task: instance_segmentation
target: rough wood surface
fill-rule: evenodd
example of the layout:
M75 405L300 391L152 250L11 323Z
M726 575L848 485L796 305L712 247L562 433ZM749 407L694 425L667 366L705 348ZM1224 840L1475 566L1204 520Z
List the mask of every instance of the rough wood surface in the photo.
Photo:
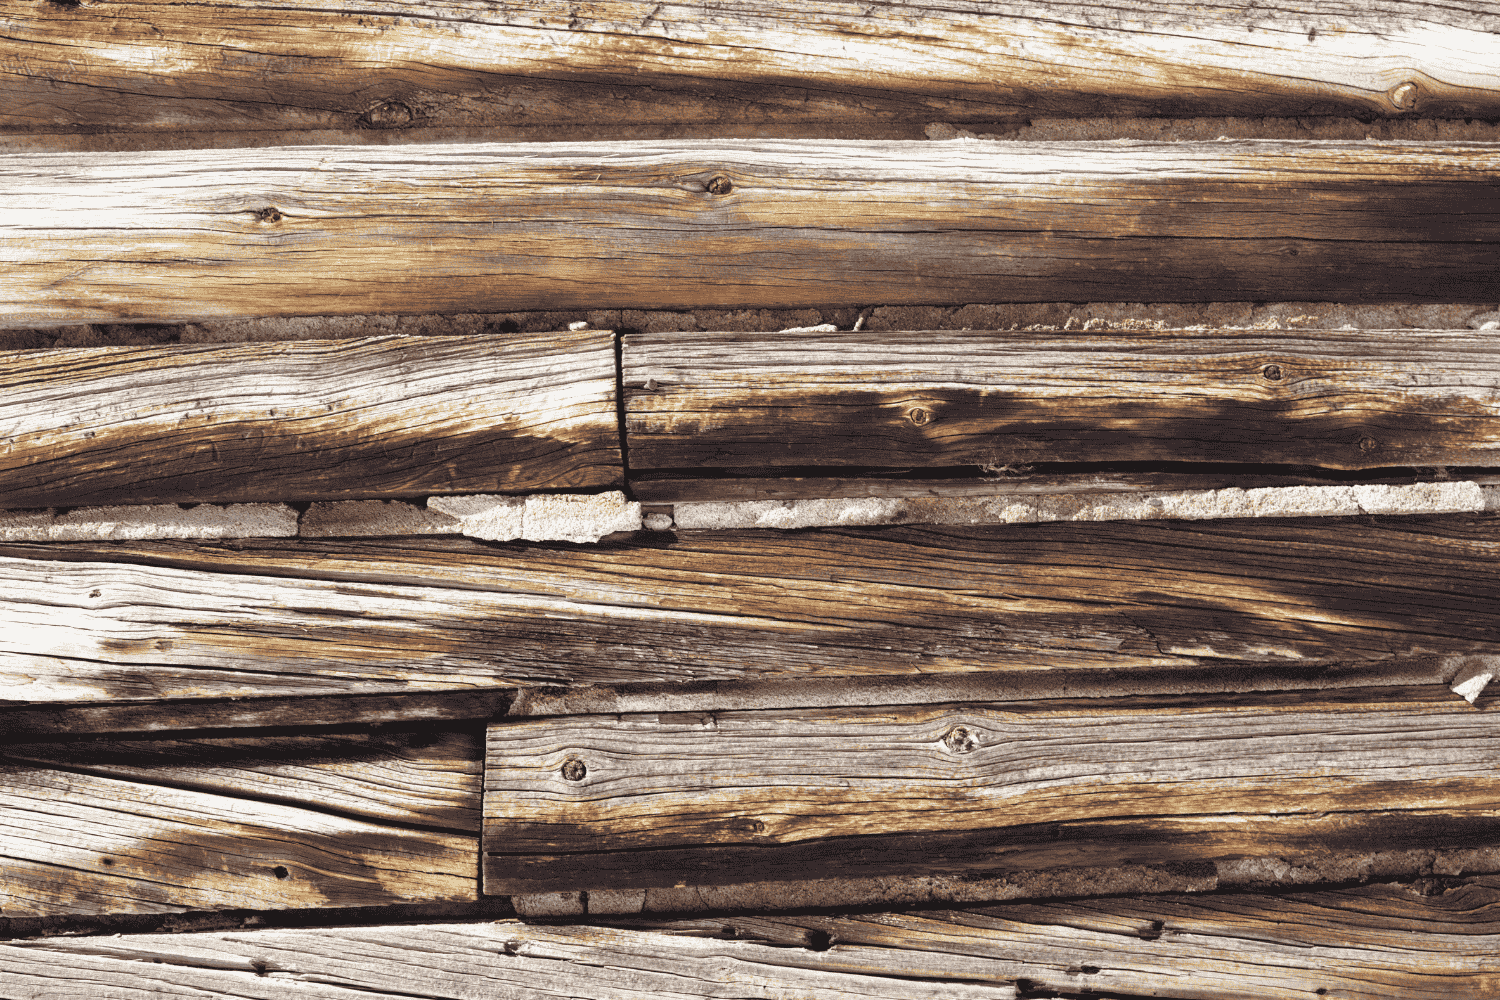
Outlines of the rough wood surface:
M1500 150L1491 144L1300 142L1296 141L1044 143L1026 144L730 140L623 143L285 147L239 151L230 162L217 150L126 153L10 154L0 158L0 263L10 278L0 292L0 318L12 327L245 316L634 307L796 306L860 300L907 304L998 301L1266 299L1451 301L1457 288L1476 301L1500 297L1492 247L1500 238Z
M695 996L719 998L998 998L1055 991L1073 995L1177 997L1183 1000L1389 1000L1486 1000L1500 988L1496 911L1500 882L1484 877L1275 895L1152 896L926 911L638 922L631 926L539 926L508 920L491 923L52 938L0 943L0 989L19 1000L62 998L126 1000L147 989L180 995L272 998L295 993L315 1000L391 996L456 999L496 993L525 1000L563 995L591 1000Z
M497 721L488 729L484 807L487 892L517 893L550 868L565 889L611 888L621 852L739 845L743 857L709 881L733 881L765 866L773 848L810 844L819 853L841 838L908 870L942 872L945 861L919 849L920 836L1091 820L1413 810L1494 810L1500 807L1500 785L1493 781L1500 716L1478 711L1443 687L1271 695L896 707L562 717ZM683 874L646 857L624 887L674 883ZM601 871L591 870L589 854L613 855Z
M1439 9L1402 0L1273 7L1153 0L1111 5L1032 1L873 5L842 0L715 7L633 0L597 7L451 0L414 6L371 0L269 6L260 0L178 4L93 1L73 7L11 3L0 60L10 101L0 125L5 131L176 130L660 123L761 126L835 120L879 123L894 119L1004 121L1057 113L1402 114L1494 117L1500 105L1500 77L1493 68L1500 11L1491 1Z
M1298 464L1344 469L1423 465L1490 465L1500 442L1500 404L1494 396L1499 355L1492 334L1481 331L1176 331L1131 333L973 332L867 332L820 334L712 333L639 334L624 338L623 361L627 433L632 469L759 466L1022 467L1034 462L1208 462Z
M343 907L477 899L476 836L361 819L329 810L327 800L302 806L0 760L0 863L7 876L0 884L0 914L7 916L169 912L181 910ZM271 780L285 790L300 780L309 799L325 792L304 775Z
M1175 671L1190 676L1249 666L1312 680L1411 671L1411 659L1500 653L1500 609L1493 569L1500 542L1500 518L1490 514L1405 517L1074 524L684 533L585 547L557 543L491 546L465 539L423 538L387 542L279 539L227 543L139 542L0 545L0 663L4 669L0 698L21 703L149 702L159 699L494 690L499 688L897 677L1084 670Z
M565 333L466 337L385 337L269 344L94 348L0 353L0 507L29 507L85 504L320 499L612 486L622 480L615 399L615 360L612 334L588 330Z
M144 990L196 997L273 998L292 996L321 1000L392 997L464 1000L481 997L547 1000L560 996L584 1000L928 1000L1014 1000L1015 983L950 975L920 952L870 950L864 960L760 941L724 941L705 937L602 927L543 927L505 920L486 924L442 924L38 940L0 943L0 989L18 1000L77 998L127 1000Z
M482 758L480 726L409 729L312 734L258 734L239 737L201 737L164 740L107 739L6 745L0 753L8 761L46 768L317 809L370 820L461 832L478 832Z

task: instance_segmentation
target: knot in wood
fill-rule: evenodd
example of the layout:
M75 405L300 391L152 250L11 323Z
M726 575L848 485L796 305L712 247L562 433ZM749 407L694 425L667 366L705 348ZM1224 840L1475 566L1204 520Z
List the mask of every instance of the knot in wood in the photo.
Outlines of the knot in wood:
M569 757L562 765L560 772L564 779L575 782L583 780L587 773L587 768L581 760L575 757Z
M921 426L928 424L933 420L934 415L931 410L921 407L913 407L906 414L908 420L914 425Z
M413 115L409 107L398 101L387 101L372 107L359 117L358 121L367 127L382 129L400 128L412 122Z
M1377 449L1379 446L1377 441L1371 437L1366 436L1361 438L1358 443L1358 447L1362 452L1369 453Z
M1406 81L1393 88L1388 94L1391 103L1397 108L1404 111L1411 110L1415 107L1418 93L1418 86L1413 81Z
M1271 364L1265 366L1262 371L1263 377L1268 380L1275 381L1280 381L1283 377L1282 369L1277 365Z
M265 223L273 223L281 221L283 217L281 213L274 207L268 206L253 212L254 216L257 221Z
M726 175L718 174L709 179L704 188L710 193L716 195L725 195L729 193L733 190L733 185L730 179Z
M973 752L977 747L977 741L972 733L966 726L956 726L944 738L943 742L950 751L956 754L965 754Z

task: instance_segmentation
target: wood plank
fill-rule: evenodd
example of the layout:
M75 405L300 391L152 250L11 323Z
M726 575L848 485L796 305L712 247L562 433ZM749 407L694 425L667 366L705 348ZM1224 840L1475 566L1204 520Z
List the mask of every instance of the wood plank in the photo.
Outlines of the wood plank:
M789 681L933 677L947 682L971 673L1029 674L1063 685L1086 671L1159 689L1171 671L1183 682L1216 673L1234 690L1347 682L1439 683L1458 669L1424 661L1500 653L1500 608L1493 569L1500 546L1500 517L1475 514L1402 517L1056 524L660 534L588 547L558 543L491 546L465 539L424 538L390 541L272 539L229 543L147 542L0 545L0 661L11 706L148 702L164 699L362 695L666 684Z
M960 981L939 971L925 976L923 955L897 952L855 968L817 952L751 941L742 942L602 927L533 927L510 919L490 923L355 927L157 935L124 935L85 939L56 938L0 943L0 988L21 1000L81 997L116 1000L139 996L142 989L195 997L277 998L294 995L322 1000L391 997L461 1000L488 997L540 1000L561 996L586 1000L680 1000L685 997L730 1000L1014 1000L1017 991L1010 981Z
M295 981L298 995L343 1000L355 995L462 998L501 992L518 1000L564 995L583 998L656 997L1006 997L1019 987L1029 995L1167 996L1193 1000L1300 1000L1313 995L1345 1000L1482 1000L1498 987L1493 959L1500 932L1495 916L1500 884L1492 877L1364 886L1311 893L1128 897L959 909L792 916L716 915L710 919L633 922L631 926L529 925L509 919L492 923L46 938L0 943L0 986L16 997L127 997L148 986L182 995L278 997Z
M482 741L478 725L463 727L426 727L339 732L254 734L245 736L139 740L99 739L8 745L0 753L8 762L316 809L369 820L461 832L478 832L482 766Z
M642 504L670 506L679 503L730 502L832 498L954 498L1064 494L1128 494L1176 491L1364 484L1375 485L1408 485L1434 478L1413 472L1397 475L1361 475L1356 479L1321 470L1272 472L1259 468L1215 468L1206 465L1191 472L1164 472L1105 467L1094 471L1055 471L1047 465L1027 465L991 475L875 475L864 469L845 476L710 474L646 473L630 476L629 490ZM1500 475L1465 470L1458 478L1484 486L1500 486Z
M1038 462L1202 462L1301 464L1337 469L1432 465L1487 466L1500 442L1500 405L1491 393L1500 353L1489 333L1477 331L1173 331L1077 334L1038 331L640 334L624 338L623 358L627 436L633 470L715 467L812 466L1021 469Z
M478 889L474 863L476 836L374 822L325 810L11 762L0 762L0 858L8 876L0 886L0 907L6 916L152 913L213 909L262 909L363 906L474 900Z
M1458 288L1475 300L1500 298L1491 245L1500 240L1500 204L1494 195L1500 152L1491 144L1246 141L1194 143L1030 143L1021 148L972 143L730 140L622 143L281 147L239 151L231 163L215 150L123 153L17 153L0 157L0 263L12 276L0 296L0 315L8 326L41 327L88 322L204 320L212 317L587 308L786 307L864 300L906 304L991 301L1263 299L1270 288L1281 299L1450 301Z
M1275 813L1300 818L1326 813L1450 811L1492 816L1500 811L1495 734L1500 721L1437 687L1160 699L1063 700L1025 703L556 717L497 721L489 727L485 771L485 892L506 894L561 889L631 888L692 882L701 872L709 883L835 875L813 859L844 850L862 856L837 874L954 873L996 863L994 852L965 850L965 841L995 843L994 830L1121 819L1153 827L1173 818L1227 821ZM1170 860L1168 836L1155 848Z
M320 128L410 129L428 127L680 122L752 127L835 121L1022 121L1040 114L1311 114L1496 116L1500 79L1494 71L1496 8L1491 2L1433 11L1405 0L1330 3L1289 11L1156 0L1109 6L1072 2L908 4L890 8L829 0L810 5L762 4L720 8L636 0L564 11L541 1L492 6L476 0L447 0L415 8L367 0L271 7L260 0L228 0L208 8L103 0L83 9L27 6L13 11L0 57L14 101L0 121L0 130L41 132Z
M0 438L0 506L26 507L116 503L275 501L598 487L623 482L616 413L614 337L605 330L467 337L379 337L263 344L92 348L0 353Z

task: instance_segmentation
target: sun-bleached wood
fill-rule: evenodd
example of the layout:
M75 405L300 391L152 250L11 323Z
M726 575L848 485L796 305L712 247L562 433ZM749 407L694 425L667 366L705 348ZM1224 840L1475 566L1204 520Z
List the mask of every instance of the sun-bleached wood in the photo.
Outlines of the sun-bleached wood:
M1500 517L1483 513L1419 517L1177 521L683 533L595 546L520 544L499 547L460 538L0 544L0 696L14 706L254 697L418 694L568 686L893 678L996 672L1060 677L1074 670L1174 671L1190 677L1223 666L1284 675L1302 684L1392 671L1392 683L1434 683L1426 667L1411 681L1411 658L1500 654L1500 609L1493 569L1500 542Z
M873 5L846 0L713 7L639 0L564 8L535 0L497 7L477 0L446 0L417 7L373 0L269 6L261 0L227 0L208 6L92 0L76 6L12 5L0 55L10 100L0 121L3 131L416 128L465 126L678 124L759 128L821 122L1015 121L1048 114L1403 114L1494 117L1500 105L1495 36L1500 10L1492 1L1438 9L1402 0L1280 8L1157 0L1108 5L1040 1Z
M1456 287L1475 300L1500 297L1492 247L1500 238L1500 205L1494 196L1500 148L1492 144L1304 142L1299 141L1039 143L1029 144L727 140L714 141L302 147L126 153L17 153L0 157L0 263L9 277L0 294L0 322L13 327L247 316L633 307L796 306L855 300L913 304L988 301L1285 299L1449 301Z
M484 786L485 892L532 892L543 879L554 889L633 888L697 881L716 883L829 875L811 861L843 837L866 859L863 874L958 872L995 859L964 855L962 833L1085 821L1124 820L1148 825L1170 817L1233 819L1274 812L1297 818L1332 812L1500 809L1496 740L1500 722L1439 687L1275 694L730 712L561 717L499 720L488 729ZM713 865L688 861L694 848L710 849ZM633 867L624 852L643 852Z
M240 737L200 736L171 739L99 739L6 745L0 751L5 760L51 769L330 811L362 819L461 832L478 832L482 761L481 728L476 724L464 728L444 727L403 728L330 733L274 733Z
M547 926L508 920L479 923L40 938L0 943L0 988L19 999L133 1000L143 988L216 997L272 998L291 986L310 1000L395 996L454 1000L496 992L521 1000L565 995L590 1000L634 998L856 998L1000 1000L1016 992L1177 997L1183 1000L1305 1000L1316 995L1351 1000L1482 998L1497 986L1493 958L1500 934L1494 915L1500 887L1492 876L1286 894L1230 893L1211 896L1133 896L957 909L794 916L716 915L710 919L635 921L633 926Z
M0 944L0 987L21 1000L86 996L91 1000L126 1000L148 987L168 993L196 987L211 997L281 997L295 984L295 996L318 1000L395 997L453 1000L498 996L520 1000L548 1000L560 996L586 1000L869 1000L1015 1000L1013 982L955 982L956 975L924 975L924 954L869 950L863 961L759 941L728 941L699 936L603 927L546 927L504 920L491 923L354 927L158 935L123 935L79 941L60 938Z
M301 806L0 760L0 862L7 876L0 884L0 908L6 916L173 912L182 910L341 907L471 900L478 897L474 864L477 836L371 821L329 811L304 777L301 792L314 801ZM296 783L283 774L283 790Z
M0 353L0 507L99 504L343 498L612 486L622 481L616 411L614 338L605 330L465 337L380 337L265 344L94 348Z
M1175 330L1088 334L1021 331L848 332L825 334L717 333L640 334L625 337L622 359L631 468L812 466L921 467L982 466L1002 472L1034 462L1211 462L1301 464L1343 469L1423 465L1490 465L1500 445L1500 404L1493 394L1500 351L1489 331L1352 331Z

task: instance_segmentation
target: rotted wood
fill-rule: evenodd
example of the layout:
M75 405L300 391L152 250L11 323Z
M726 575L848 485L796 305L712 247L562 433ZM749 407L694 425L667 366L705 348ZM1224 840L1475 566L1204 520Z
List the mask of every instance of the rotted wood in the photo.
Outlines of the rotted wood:
M986 467L1000 475L1033 462L1208 462L1298 464L1344 469L1423 465L1488 465L1500 443L1500 405L1494 396L1500 351L1487 331L1297 331L1213 330L1080 335L1049 332L868 332L823 334L715 333L638 334L624 338L623 360L627 434L633 470L763 466Z
M416 8L372 0L270 7L261 0L231 0L208 6L90 0L73 6L12 5L0 58L11 98L0 128L12 132L253 130L662 123L727 124L748 128L836 121L1018 121L1041 114L1404 114L1493 117L1500 108L1500 78L1494 69L1500 9L1488 2L1438 11L1404 0L1329 3L1297 10L1145 0L1122 5L1057 2L871 5L839 0L713 8L636 0L600 7L560 8L538 1L496 7L474 0L449 0Z
M1463 816L1428 846L1450 846L1492 820L1500 801L1495 742L1499 716L1477 710L1441 686L1279 694L819 709L506 719L489 727L484 780L484 891L503 894L879 875L976 873L1022 862L1038 831L1050 828L1054 859L1066 842L1076 863L1159 863L1271 855L1329 813L1349 815L1388 832L1366 846L1386 849L1403 813ZM1199 827L1186 855L1171 828L1179 820Z
M559 543L491 545L454 537L387 541L270 539L229 542L9 543L1 545L0 694L14 709L155 702L159 700L500 692L594 686L927 677L999 672L1055 678L1076 671L1169 672L1190 678L1229 668L1297 679L1297 686L1390 672L1386 683L1436 683L1428 665L1411 681L1412 659L1500 654L1500 609L1493 568L1500 541L1500 517L1481 515L909 527L665 534L588 547ZM182 718L181 702L163 707L166 718Z
M1163 996L1195 1000L1300 1000L1313 995L1348 1000L1384 1000L1391 996L1475 1000L1494 995L1499 886L1492 876L1287 894L1231 893L1207 897L1143 896L959 909L777 917L747 915L609 926L530 925L512 920L478 923L39 938L0 943L0 989L21 998L85 995L110 1000L138 995L141 989L178 992L192 987L211 995L258 996L294 981L299 996L331 1000L351 995L459 999L500 989L521 1000L565 994L587 1000L670 997L956 998L986 1000L1042 993Z
M617 427L613 336L604 330L466 337L381 337L266 344L95 348L0 353L0 507L28 507L115 503L273 501L577 488L619 484L623 479Z
M1034 143L1023 148L979 143L730 141L287 147L241 150L229 161L217 150L120 153L17 153L0 157L0 263L11 277L0 294L0 317L12 328L91 322L197 320L238 316L559 309L792 306L863 300L912 304L974 301L1195 300L1283 299L1449 301L1458 287L1475 300L1500 297L1492 247L1500 238L1500 151L1488 144L1249 141L1198 143Z
M351 798L368 804L383 769L379 761L367 761L364 777L341 776L324 761L237 774L231 765L202 772L200 784L221 789L212 792L171 783L183 775L169 767L123 761L115 776L0 758L0 863L8 876L0 884L0 911L6 916L154 913L194 910L342 907L475 900L478 888L474 860L479 838L470 834L363 818L338 809ZM383 813L398 809L402 794L393 794ZM347 755L344 763L358 772L358 755ZM246 746L245 753L254 762L258 751Z

